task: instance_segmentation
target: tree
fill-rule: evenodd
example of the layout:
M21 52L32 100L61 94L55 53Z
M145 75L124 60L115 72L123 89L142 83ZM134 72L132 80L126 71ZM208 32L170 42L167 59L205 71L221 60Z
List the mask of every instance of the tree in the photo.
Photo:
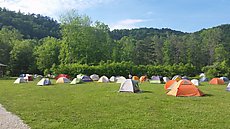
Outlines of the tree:
M204 46L202 50L204 53L205 58L207 59L207 64L205 65L209 65L213 64L215 58L214 55L216 46L221 43L222 39L221 34L222 36L222 30L218 28L216 28L212 29L205 30L201 33L202 41L202 42Z
M121 40L118 41L121 46L121 49L117 51L120 51L120 57L121 61L132 61L135 55L135 50L134 50L136 42L136 40L135 40L131 37L124 36Z
M150 37L148 37L143 40L141 40L137 41L135 49L135 53L134 62L135 64L140 65L140 64L143 65L154 64L156 62L155 49L153 43L152 45L152 41Z
M112 50L111 45L112 41L108 33L108 26L97 21L93 27L92 22L88 16L83 15L79 15L74 11L71 12L67 12L69 13L60 21L64 21L63 22L61 26L62 28L61 30L63 39L61 45L60 55L59 57L62 64L78 63L95 64L99 63L100 61L104 61L108 60L111 56L111 52Z
M58 57L60 52L60 41L57 39L53 37L47 37L45 38L40 40L40 41L42 45L36 47L34 53L36 56L36 62L38 69L44 72L46 70L50 71L53 65L59 65L59 61Z
M19 41L21 40L16 40L15 39L13 48L10 53L10 67L12 75L18 75L22 73L32 73L37 72L36 70L36 66L34 58L33 53L34 46L31 44L35 44L32 42L36 42L33 40L25 40Z
M16 30L11 28L7 28L5 27L0 30L0 62L4 64L7 64L8 66L10 59L10 52L13 46L14 39L15 40L20 40L22 39L22 35Z

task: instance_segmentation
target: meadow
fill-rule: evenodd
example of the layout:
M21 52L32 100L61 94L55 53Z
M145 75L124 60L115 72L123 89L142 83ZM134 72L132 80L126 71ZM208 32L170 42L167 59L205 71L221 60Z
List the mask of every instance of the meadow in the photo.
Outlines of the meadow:
M162 129L193 129L230 128L230 121L229 117L230 111L230 92L225 91L227 85L209 85L208 83L204 83L198 88L206 94L204 97L181 97L167 96L162 84L151 84L147 82L139 84L142 91L141 93L119 93L118 91L121 84L111 83L99 83L93 82L74 85L64 84L55 84L53 79L53 85L49 86L36 86L37 81L33 81L28 83L18 84L13 84L14 80L0 80L0 103L9 111L19 116L27 124L33 129L109 129L140 129L144 128L149 129L159 128Z

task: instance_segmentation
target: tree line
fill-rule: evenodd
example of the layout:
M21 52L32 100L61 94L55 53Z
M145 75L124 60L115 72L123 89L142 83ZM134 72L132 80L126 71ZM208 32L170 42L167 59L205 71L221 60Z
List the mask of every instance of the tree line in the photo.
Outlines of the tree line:
M156 66L185 65L192 66L193 69L197 74L202 71L214 76L229 76L230 71L229 66L230 64L228 54L229 56L230 42L230 25L226 24L208 29L204 29L193 33L186 33L169 29L163 29L145 28L126 30L128 29L110 31L110 27L99 21L92 21L87 15L79 15L75 10L67 13L60 18L60 23L55 37L52 33L46 34L45 37L37 35L33 36L25 36L23 32L24 29L19 29L12 25L7 25L0 19L1 24L0 37L0 63L8 65L7 70L9 75L17 75L21 73L55 73L55 70L60 66L74 65L79 64L93 66L99 65L110 62L129 62L134 65L139 66L151 65ZM8 11L3 9L0 14L2 17L2 12L7 12ZM21 14L23 16L28 17L28 15ZM50 30L48 27L44 30ZM27 22L25 18L23 22ZM17 26L21 26L19 22ZM31 17L38 18L36 17L32 15Z

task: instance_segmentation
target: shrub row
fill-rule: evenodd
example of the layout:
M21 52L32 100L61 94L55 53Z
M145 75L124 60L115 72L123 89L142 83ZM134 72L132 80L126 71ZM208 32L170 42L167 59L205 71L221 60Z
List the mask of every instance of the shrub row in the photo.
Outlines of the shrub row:
M139 76L146 75L149 77L156 75L171 77L175 75L180 75L193 76L200 72L200 71L196 69L193 65L189 64L184 64L186 65L181 64L175 65L162 66L146 65L134 65L133 63L129 62L123 62L117 63L113 62L111 63L102 63L99 65L94 65L90 66L85 64L74 64L60 65L53 69L53 74L58 74L62 73L64 74L68 74L72 77L74 77L78 74L82 73L83 74L89 75L96 74L101 75L99 76L105 75L109 77L114 76L119 76L117 75L128 77L129 74L135 75Z

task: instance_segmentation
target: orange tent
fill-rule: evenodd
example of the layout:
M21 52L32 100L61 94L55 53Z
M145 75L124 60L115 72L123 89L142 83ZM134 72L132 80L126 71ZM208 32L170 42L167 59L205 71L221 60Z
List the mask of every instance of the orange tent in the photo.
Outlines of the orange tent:
M225 84L223 80L219 78L214 78L208 82L210 83L208 84L219 85L224 85Z
M132 79L133 80L139 81L139 77L137 76L133 76Z
M140 78L140 82L142 82L146 81L147 77L148 76L141 76Z
M177 82L176 80L170 80L165 84L164 89L167 90L168 90L169 86L170 88L174 83L178 83Z
M204 95L191 81L187 80L181 80L171 89L172 90L168 92L167 95L178 96L202 96Z

